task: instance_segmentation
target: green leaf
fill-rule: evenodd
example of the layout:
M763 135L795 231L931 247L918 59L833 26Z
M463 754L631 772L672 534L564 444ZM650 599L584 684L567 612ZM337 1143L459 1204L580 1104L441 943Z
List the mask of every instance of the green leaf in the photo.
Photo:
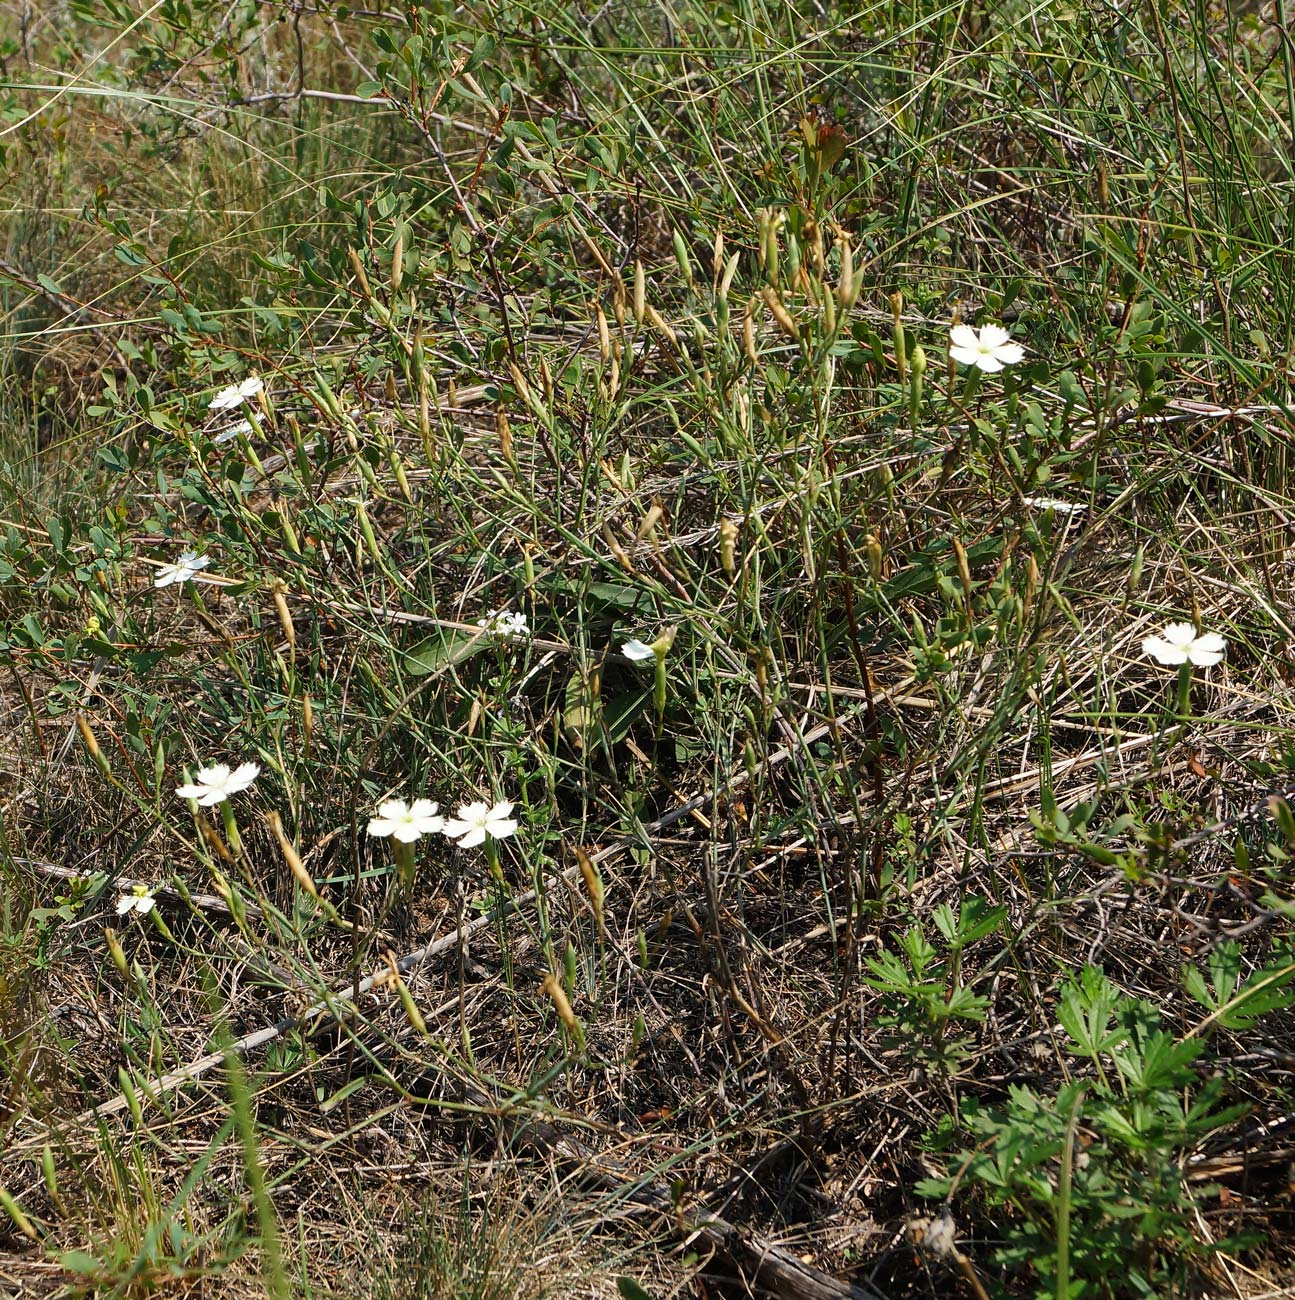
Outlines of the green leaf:
M423 639L406 653L406 669L412 676L426 676L463 662L485 649L489 642L488 638L463 631L442 629Z
M625 739L634 723L646 710L651 698L651 692L644 691L637 694L624 694L612 697L604 706L604 722L611 741L617 743Z
M99 1272L102 1267L101 1261L84 1251L76 1250L61 1253L58 1258L62 1267L72 1272L88 1276Z
M652 1300L650 1294L635 1280L625 1275L617 1278L617 1288L622 1300Z
M628 612L632 612L647 604L649 597L647 592L642 588L634 585L609 582L594 582L587 588L587 595L605 606L609 605Z

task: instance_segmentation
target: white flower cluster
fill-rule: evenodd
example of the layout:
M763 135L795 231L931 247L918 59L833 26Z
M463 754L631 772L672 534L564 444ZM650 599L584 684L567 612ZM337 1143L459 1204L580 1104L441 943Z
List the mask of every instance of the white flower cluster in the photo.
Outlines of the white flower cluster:
M476 626L486 629L488 634L492 637L504 640L525 638L531 635L527 617L524 613L499 609L488 612L486 616L477 620Z
M380 804L377 817L369 822L367 831L370 836L382 838L391 837L402 843L412 843L424 835L439 833L455 840L460 848L471 848L483 844L488 837L495 840L507 838L517 832L518 822L510 817L514 807L513 802L499 801L492 806L482 801L461 804L456 818L445 818L439 815L437 803L424 799L418 799L409 804L399 798Z

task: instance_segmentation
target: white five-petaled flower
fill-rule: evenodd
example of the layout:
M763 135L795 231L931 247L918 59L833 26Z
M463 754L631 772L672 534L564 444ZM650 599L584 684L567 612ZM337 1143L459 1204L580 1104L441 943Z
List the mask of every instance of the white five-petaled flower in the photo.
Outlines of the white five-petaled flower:
M1024 347L1011 341L1008 332L998 325L989 324L982 327L979 331L968 325L958 325L950 331L949 355L956 361L990 373L1002 370L1005 366L1019 362L1024 356Z
M626 642L622 646L621 651L624 656L632 662L645 662L655 658L655 653L652 646L637 638Z
M194 577L196 573L210 564L210 557L200 555L195 551L189 550L181 554L175 563L162 565L155 576L154 583L155 588L162 588L177 583L183 583Z
M1149 635L1142 640L1143 652L1163 665L1172 666L1188 664L1199 667L1209 667L1217 664L1224 658L1226 642L1221 635L1211 632L1198 634L1196 627L1190 622L1169 623L1161 635Z
M500 639L522 638L531 635L527 617L524 613L499 609L488 612L485 617L477 620L477 626L486 629L489 634Z
M182 785L176 789L176 794L182 798L196 800L200 806L209 807L222 803L254 782L260 771L259 764L248 762L233 770L225 763L198 769L195 782Z
M216 435L212 439L213 444L219 445L233 440L240 435L253 433L253 427L250 420L244 419L229 426Z
M1070 502L1060 499L1044 496L1028 496L1023 498L1023 505L1042 511L1052 511L1064 514L1074 514L1081 513L1087 509L1086 504Z
M515 806L512 802L502 801L490 806L481 801L460 805L456 818L446 819L442 829L446 836L457 841L459 848L471 848L483 844L488 836L493 839L502 839L512 835L517 830L518 822L508 816Z
M377 817L370 820L366 832L372 837L393 837L402 843L411 843L423 836L441 831L446 824L445 819L438 815L438 804L426 799L418 799L409 804L398 798L381 803Z
M217 393L209 403L209 409L217 412L235 409L260 393L263 388L263 381L257 376L253 375L237 384L226 388Z
M116 912L119 917L133 911L143 916L153 909L156 901L152 892L147 886L135 885L130 893L119 895L116 904Z

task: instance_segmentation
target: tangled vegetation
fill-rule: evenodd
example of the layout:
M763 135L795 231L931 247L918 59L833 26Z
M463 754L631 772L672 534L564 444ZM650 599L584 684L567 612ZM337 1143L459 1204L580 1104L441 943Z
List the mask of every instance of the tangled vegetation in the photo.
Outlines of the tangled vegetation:
M241 0L2 0L0 14L0 162L7 212L0 258L0 699L7 713L0 806L0 1292L26 1296L663 1297L1273 1297L1291 1293L1295 941L1291 362L1295 352L1295 58L1280 6L1010 0L999 6L820 0L384 0L378 7Z

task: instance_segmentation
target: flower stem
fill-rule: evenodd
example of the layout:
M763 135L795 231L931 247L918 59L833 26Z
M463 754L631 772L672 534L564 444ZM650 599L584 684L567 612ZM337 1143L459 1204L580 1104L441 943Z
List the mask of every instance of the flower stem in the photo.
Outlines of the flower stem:
M505 880L499 860L497 844L492 837L487 836L483 846L491 876L506 896L507 889Z
M1193 674L1193 665L1189 662L1181 665L1178 674L1175 709L1177 717L1184 722L1188 719L1190 712L1190 703Z
M394 840L394 852L399 886L406 892L412 891L415 875L415 863L413 845L399 840Z
M660 736L662 730L666 700L666 693L667 679L665 661L665 655L658 653L656 657L654 691L654 704L657 717L657 735Z
M242 854L242 844L231 802L226 798L220 805L222 818L227 842L232 852L236 855Z

